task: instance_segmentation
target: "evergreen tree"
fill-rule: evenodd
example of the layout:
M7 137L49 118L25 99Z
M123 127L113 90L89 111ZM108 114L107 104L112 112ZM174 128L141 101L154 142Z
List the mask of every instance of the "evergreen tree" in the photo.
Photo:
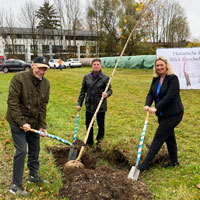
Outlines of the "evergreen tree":
M43 4L36 13L36 17L37 16L39 20L39 24L38 24L37 28L42 29L56 29L61 26L60 20L56 10L52 4L51 6L48 0L45 0Z

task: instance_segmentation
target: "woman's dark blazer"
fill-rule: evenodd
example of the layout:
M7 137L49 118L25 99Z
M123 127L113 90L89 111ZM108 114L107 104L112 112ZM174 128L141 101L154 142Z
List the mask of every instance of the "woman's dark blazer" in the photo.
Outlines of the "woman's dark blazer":
M171 75L169 75L165 76L165 78L161 86L159 93L159 101L157 104L156 101L155 101L157 97L156 96L157 88L160 77L156 78L153 78L153 80L149 91L146 98L145 106L151 106L154 100L155 104L155 108L157 109L156 115L161 112L163 117L169 117L180 113L184 111L184 109L183 105L181 101L180 93L179 82L178 77L174 74Z

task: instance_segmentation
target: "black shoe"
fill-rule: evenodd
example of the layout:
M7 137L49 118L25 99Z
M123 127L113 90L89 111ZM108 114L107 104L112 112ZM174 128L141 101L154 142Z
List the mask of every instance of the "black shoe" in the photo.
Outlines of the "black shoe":
M98 139L96 144L97 146L100 145L101 141L102 143L103 137L102 139Z
M86 145L90 146L91 148L94 144L94 142L89 142L87 141Z
M22 186L18 186L14 184L12 184L9 191L11 191L9 192L15 195L28 196L29 193L25 190L24 189Z
M174 167L179 166L179 163L177 162L174 163L170 162L171 163L163 164L162 167L165 168L170 167Z
M137 168L138 169L141 171L144 171L149 169L149 165L147 164L141 163L143 164L138 165Z
M43 179L42 178L38 176L34 177L35 176L29 176L28 181L30 183L38 183L36 184L48 183L48 181Z

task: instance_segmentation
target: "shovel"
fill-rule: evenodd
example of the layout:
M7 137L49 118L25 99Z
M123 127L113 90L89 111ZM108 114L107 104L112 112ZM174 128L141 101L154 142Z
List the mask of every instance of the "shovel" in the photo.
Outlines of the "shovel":
M137 181L139 176L140 171L137 167L139 164L140 159L141 155L142 148L143 144L144 138L146 131L147 123L148 125L149 112L147 112L147 114L144 125L141 137L139 146L138 151L137 157L136 166L132 166L132 167L128 175L128 178Z
M54 135L53 135L46 133L46 135L44 136L51 138L52 138L61 142L67 145L73 146L71 145L73 144L65 140ZM32 129L29 130L29 131L39 134L40 135L45 133L43 132L38 130Z
M139 24L142 20L148 8L151 3L151 1L149 1L149 2L146 6L142 13L142 14L137 22L133 28L127 40L119 57L120 58L118 58L113 70L106 87L104 91L105 92L107 92L117 67L121 59L128 44L128 43L136 29ZM86 144L89 134L91 128L94 122L98 112L104 99L104 97L102 96L97 107L95 112L91 120L89 127L88 127L86 135L84 140L84 144ZM80 150L79 154L75 161L78 161L73 165L76 166L78 162L80 164L81 157L83 153L85 146L82 146ZM66 169L69 165L69 163L66 163ZM70 165L72 164L71 162Z
M79 111L77 114L75 128L74 136L73 141L72 147L69 152L68 157L68 161L71 160L75 160L77 157L77 149L75 147L74 142L76 141L77 137L77 132L79 117Z

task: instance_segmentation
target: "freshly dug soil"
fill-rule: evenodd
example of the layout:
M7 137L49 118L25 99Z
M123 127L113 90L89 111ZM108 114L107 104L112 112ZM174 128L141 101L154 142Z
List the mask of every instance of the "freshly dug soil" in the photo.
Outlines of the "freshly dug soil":
M81 169L72 173L65 173L65 176L63 178L63 188L60 189L60 196L63 197L68 196L72 200L103 200L105 199L110 200L131 200L140 198L141 199L145 199L149 200L152 199L152 195L147 186L143 183L139 181L138 182L128 179L127 180L128 172L114 168L103 166L104 167L99 167L94 170L90 169Z
M153 199L153 196L149 189L147 185L141 181L135 181L127 178L129 171L130 166L124 156L118 151L112 152L114 160L110 160L111 166L106 166L96 167L97 159L106 159L112 157L106 153L109 153L100 149L86 149L81 158L81 162L84 164L85 168L81 169L77 169L63 173L63 186L60 190L60 198L69 197L70 200L132 200L134 199L149 200ZM61 169L63 172L64 165L68 160L68 154L70 149L67 147L63 148L59 147L54 147L48 150L52 152L55 158L56 163Z

